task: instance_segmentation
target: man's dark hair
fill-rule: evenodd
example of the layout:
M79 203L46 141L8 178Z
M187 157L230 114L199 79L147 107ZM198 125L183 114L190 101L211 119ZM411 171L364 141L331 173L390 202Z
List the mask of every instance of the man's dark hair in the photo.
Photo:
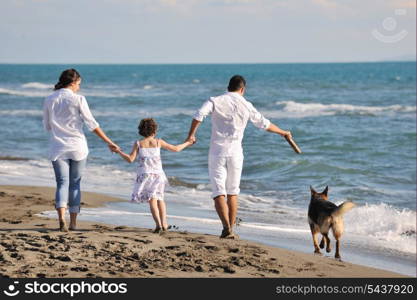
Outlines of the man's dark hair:
M246 86L246 82L243 76L238 75L234 75L230 80L229 82L228 89L229 92L234 92L238 91Z

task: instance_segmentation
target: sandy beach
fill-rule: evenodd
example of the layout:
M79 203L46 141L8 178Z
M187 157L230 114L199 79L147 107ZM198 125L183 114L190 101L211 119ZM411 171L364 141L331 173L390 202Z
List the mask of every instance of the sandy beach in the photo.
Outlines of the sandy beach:
M150 229L133 228L86 222L79 222L77 231L62 233L57 230L57 221L35 215L41 212L53 208L54 189L46 187L12 186L0 186L0 202L2 209L0 220L0 277L46 277L51 278L124 277L344 277L405 277L395 273L339 261L328 258L270 247L242 240L224 240L212 235L196 234L174 230L164 235L153 234ZM121 200L99 194L83 192L82 207L97 207L107 202Z

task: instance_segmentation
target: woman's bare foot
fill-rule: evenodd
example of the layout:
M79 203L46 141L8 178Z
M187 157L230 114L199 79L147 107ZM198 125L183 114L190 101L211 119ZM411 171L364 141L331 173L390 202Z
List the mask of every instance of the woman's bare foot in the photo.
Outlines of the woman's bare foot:
M60 220L59 223L59 230L62 232L68 232L68 228L65 221L64 220Z

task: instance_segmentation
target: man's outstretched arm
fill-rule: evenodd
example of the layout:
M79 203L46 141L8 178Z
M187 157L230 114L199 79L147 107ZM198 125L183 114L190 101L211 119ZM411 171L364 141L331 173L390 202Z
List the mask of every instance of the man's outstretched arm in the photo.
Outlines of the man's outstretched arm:
M284 137L289 136L287 137L292 138L291 132L283 130L276 125L271 122L267 119L259 112L256 109L250 102L246 102L250 112L250 116L249 118L252 123L257 127L265 130L269 132L278 134Z
M209 100L202 105L202 107L194 114L193 119L190 128L188 136L186 140L195 143L196 141L196 137L195 137L197 130L201 123L204 119L206 117L213 111L213 102Z
M191 124L187 139L185 140L195 143L196 141L195 135L197 131L197 130L201 123L202 122L195 119L193 119Z
M269 132L275 133L281 135L283 137L288 136L289 138L293 138L292 137L291 133L292 132L283 130L274 124L272 123L270 123L268 127L265 129Z

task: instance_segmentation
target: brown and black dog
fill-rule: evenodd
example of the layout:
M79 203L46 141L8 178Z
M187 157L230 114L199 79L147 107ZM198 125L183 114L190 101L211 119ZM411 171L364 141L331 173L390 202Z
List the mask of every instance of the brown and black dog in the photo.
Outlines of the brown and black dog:
M317 234L321 233L323 237L320 243L320 248L323 249L326 243L326 251L331 252L330 240L328 236L329 231L331 228L336 241L336 246L335 259L341 259L340 252L340 240L344 230L343 215L356 205L350 201L345 202L338 206L328 200L328 185L322 193L317 193L310 185L311 194L311 198L308 211L308 220L312 235L315 250L314 253L321 254L318 243Z

